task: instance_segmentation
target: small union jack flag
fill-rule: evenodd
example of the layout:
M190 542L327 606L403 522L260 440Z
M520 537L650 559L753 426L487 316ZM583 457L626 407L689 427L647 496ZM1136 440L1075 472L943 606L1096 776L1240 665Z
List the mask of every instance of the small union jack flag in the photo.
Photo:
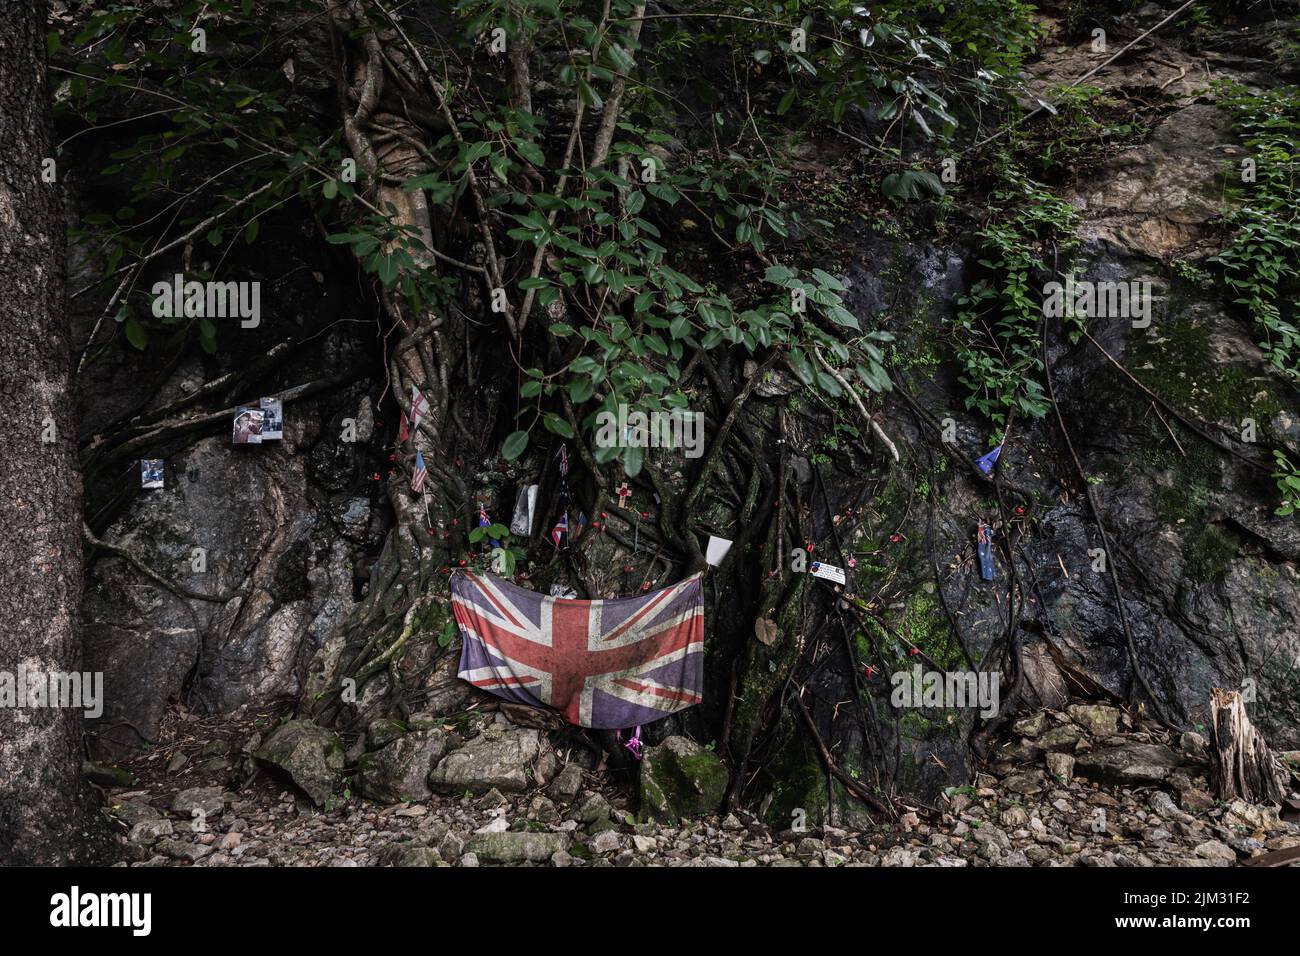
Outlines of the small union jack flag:
M590 601L558 598L517 587L491 574L458 571L451 579L453 612L463 638L458 675L473 685L511 701L554 708L572 724L596 729L619 729L649 723L702 701L704 626L702 578L698 574L668 588L632 598Z
M415 463L415 469L411 481L412 492L421 493L423 487L427 478L428 474L427 468L421 452L417 451Z

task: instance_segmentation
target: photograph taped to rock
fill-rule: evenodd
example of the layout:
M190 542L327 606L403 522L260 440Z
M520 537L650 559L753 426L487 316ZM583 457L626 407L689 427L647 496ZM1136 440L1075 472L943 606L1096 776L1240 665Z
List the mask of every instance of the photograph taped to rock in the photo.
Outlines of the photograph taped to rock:
M262 441L283 439L283 412L281 400L272 398L262 398L259 404L264 416L261 437Z
M842 584L846 582L845 572L842 568L822 562L812 562L809 566L809 573L816 577L831 581L835 583Z
M233 424L233 444L260 444L262 440L262 432L264 425L264 411L260 408L241 406L236 411Z
M141 477L141 487L147 489L156 489L164 487L164 459L142 459L140 463Z
M538 491L539 485L531 484L520 488L517 495L515 507L510 528L512 534L527 536L531 534L533 526Z

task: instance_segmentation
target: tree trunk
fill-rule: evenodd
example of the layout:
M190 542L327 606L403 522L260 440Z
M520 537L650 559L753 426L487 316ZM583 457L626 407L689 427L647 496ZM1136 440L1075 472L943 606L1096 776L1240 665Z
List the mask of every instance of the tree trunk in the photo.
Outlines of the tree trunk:
M67 707L26 705L14 685L21 667L31 680L48 682L55 672L76 672L80 666L80 629L82 493L70 379L69 333L64 304L64 226L58 186L43 168L43 161L54 157L46 81L46 3L14 3L0 16L0 142L5 143L5 160L0 175L0 390L5 411L0 421L0 495L4 533L0 545L0 675L0 864L48 864L66 862L79 821L81 711Z
M1211 781L1216 797L1222 801L1240 797L1253 804L1280 802L1283 795L1273 756L1263 738L1250 722L1240 694L1234 691L1223 691L1216 688L1211 696L1211 727L1210 756Z

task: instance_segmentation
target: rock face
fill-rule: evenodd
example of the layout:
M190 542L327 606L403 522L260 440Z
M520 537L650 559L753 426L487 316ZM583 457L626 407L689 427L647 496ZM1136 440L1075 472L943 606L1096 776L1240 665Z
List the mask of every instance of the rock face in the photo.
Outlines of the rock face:
M254 756L259 762L283 772L319 807L338 789L344 764L344 751L336 734L308 720L292 720L277 728L256 751Z
M728 780L727 771L718 757L695 742L683 737L670 737L661 744L647 749L641 765L640 790L640 815L646 819L668 822L712 812L717 809L724 795Z
M361 793L369 798L385 803L423 800L431 795L428 783L430 771L451 747L450 735L441 727L402 734L376 751L363 755L358 764L358 780Z
M522 792L538 781L537 774L545 780L554 773L553 756L540 732L534 729L501 730L490 726L480 735L441 759L428 776L428 784L433 790L450 793L485 793L494 788L506 792ZM546 772L550 763L550 775Z

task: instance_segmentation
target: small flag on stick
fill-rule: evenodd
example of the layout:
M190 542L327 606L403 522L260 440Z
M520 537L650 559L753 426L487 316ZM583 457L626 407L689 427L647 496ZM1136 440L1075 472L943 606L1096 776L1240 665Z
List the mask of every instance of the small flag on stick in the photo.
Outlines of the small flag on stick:
M421 493L428 475L428 471L421 452L417 451L415 463L415 469L411 481L411 487L413 492Z

